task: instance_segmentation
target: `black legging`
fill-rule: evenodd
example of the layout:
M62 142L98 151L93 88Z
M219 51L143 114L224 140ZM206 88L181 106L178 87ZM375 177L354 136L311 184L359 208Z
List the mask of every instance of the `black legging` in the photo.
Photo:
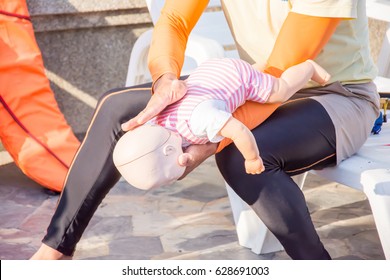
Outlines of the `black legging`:
M217 155L218 166L224 177L231 186L253 209L281 242L289 255L294 259L325 259L330 258L319 239L310 218L302 192L290 178L290 175L301 173L311 168L335 164L335 134L332 122L323 107L314 100L306 98L288 103L279 108L266 122L253 131L256 137L266 169L261 175L249 175L245 173L242 156L232 144ZM111 91L105 94L100 100L84 140L72 164L56 210L43 240L45 244L67 255L72 255L76 246L89 222L102 200L119 179L120 175L113 164L112 153L116 143L123 134L120 124L137 115L146 105L150 97L149 85Z
M280 107L262 124L252 131L256 139L259 150L265 166L265 171L257 176L245 174L244 160L241 154L233 144L229 146L215 156L218 167L226 181L243 200L250 205L265 224L283 245L288 255L294 259L330 259L329 255L322 245L316 232L306 205L303 193L290 176L299 174L312 169L321 168L335 164L336 160L335 152L336 146L335 132L333 124L325 109L315 100L306 98L290 102Z

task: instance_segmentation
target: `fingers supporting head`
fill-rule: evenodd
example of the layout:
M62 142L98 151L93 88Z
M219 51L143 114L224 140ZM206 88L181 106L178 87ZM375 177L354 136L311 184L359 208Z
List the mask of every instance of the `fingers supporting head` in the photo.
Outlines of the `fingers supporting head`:
M139 126L140 125L141 125L136 118L134 118L122 124L121 125L121 129L126 132L127 131L132 130Z
M192 163L194 159L193 155L189 153L184 153L180 155L178 159L178 162L180 166L190 166Z

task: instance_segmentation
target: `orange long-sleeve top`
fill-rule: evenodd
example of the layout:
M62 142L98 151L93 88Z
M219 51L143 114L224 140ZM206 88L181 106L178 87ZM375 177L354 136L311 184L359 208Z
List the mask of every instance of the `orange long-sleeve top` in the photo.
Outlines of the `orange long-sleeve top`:
M179 77L184 60L184 54L188 37L191 31L208 4L208 0L189 0L183 1L167 0L162 11L159 19L154 29L152 42L149 54L148 62L153 81L167 73L172 73ZM275 44L266 64L265 72L273 75L279 77L284 70L291 66L309 59L314 59L322 49L333 33L341 19L335 18L316 17L290 12L285 20L276 40ZM273 113L280 104L271 103L261 104L248 101L234 112L233 116L245 124L249 129L253 129L260 124ZM232 142L230 139L225 139L219 143L217 152L221 150Z

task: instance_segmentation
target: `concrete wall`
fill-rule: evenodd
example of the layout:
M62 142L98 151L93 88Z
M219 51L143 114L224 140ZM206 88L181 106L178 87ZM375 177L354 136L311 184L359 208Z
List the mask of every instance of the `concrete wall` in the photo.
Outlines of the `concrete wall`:
M151 21L144 0L27 0L38 44L41 49L47 73L60 108L76 134L82 134L86 131L96 100L101 94L110 89L124 86L131 49L138 36L148 29L152 27Z

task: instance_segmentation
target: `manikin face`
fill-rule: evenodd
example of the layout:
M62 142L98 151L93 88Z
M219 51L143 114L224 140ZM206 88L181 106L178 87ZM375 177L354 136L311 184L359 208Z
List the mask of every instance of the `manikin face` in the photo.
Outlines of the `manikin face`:
M127 182L137 188L145 190L171 184L184 174L185 167L178 165L178 157L183 153L182 148L182 139L178 134L156 125L144 125L126 133L118 142L114 150L113 159L116 166L121 174Z

